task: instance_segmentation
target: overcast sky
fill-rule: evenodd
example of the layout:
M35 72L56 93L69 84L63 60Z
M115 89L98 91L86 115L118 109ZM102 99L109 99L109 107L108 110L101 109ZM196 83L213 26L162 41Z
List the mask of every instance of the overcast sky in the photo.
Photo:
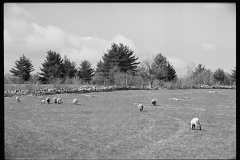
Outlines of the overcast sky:
M236 3L4 3L4 73L10 73L9 70L15 65L14 62L20 58L23 54L28 57L32 61L35 71L31 73L39 72L49 50L59 53L62 57L65 55L72 61L77 62L77 68L84 59L89 60L94 69L98 61L102 59L103 54L110 48L112 43L122 43L134 51L135 56L138 57L140 62L148 56L151 57L161 52L173 66L178 75L185 75L187 70L186 67L193 62L196 66L201 63L208 69L214 71L219 68L229 73L236 65Z

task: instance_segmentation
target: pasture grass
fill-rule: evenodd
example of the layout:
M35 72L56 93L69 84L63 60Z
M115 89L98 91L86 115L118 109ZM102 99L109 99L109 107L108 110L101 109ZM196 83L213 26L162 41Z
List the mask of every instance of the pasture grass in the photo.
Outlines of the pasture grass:
M215 90L219 93L212 94L208 93L208 89L203 90L193 89L195 90L178 90L137 90L106 92L96 92L85 94L69 94L49 95L51 100L50 104L42 104L39 102L47 96L20 96L21 102L16 102L15 96L4 98L4 114L5 158L10 159L112 159L194 159L212 159L214 158L227 159L236 157L236 90L226 90L222 89ZM199 117L202 130L190 130L190 120L195 117ZM139 111L134 103L141 103L147 107L143 112ZM61 97L63 104L54 104L52 100L54 96ZM72 99L78 98L79 105L72 105ZM157 99L157 106L151 105L151 99ZM171 100L178 97L179 101ZM183 97L189 97L189 100Z

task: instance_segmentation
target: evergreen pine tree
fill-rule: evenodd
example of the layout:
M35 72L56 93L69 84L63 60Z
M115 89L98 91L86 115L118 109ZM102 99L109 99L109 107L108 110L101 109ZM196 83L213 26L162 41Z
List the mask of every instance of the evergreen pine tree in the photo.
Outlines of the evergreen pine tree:
M141 62L136 62L137 58L132 54L135 52L128 48L130 47L124 45L121 43L118 45L114 43L113 43L110 50L107 51L107 54L104 55L104 64L111 68L112 68L115 66L119 67L121 72L125 72L125 73L130 70L132 73L136 72L137 65Z
M75 62L71 62L70 59L69 60L65 54L63 61L63 70L65 79L67 77L71 78L70 79L72 78L76 75L77 71Z
M124 45L121 43L118 45L114 43L113 43L111 47L111 49L107 50L107 53L104 53L103 58L102 56L102 61L100 61L97 65L96 73L98 73L102 72L101 75L108 79L111 77L112 77L111 72L111 71L114 67L118 67L120 70L120 72L124 72L125 73L130 71L133 75L136 71L137 65L141 62L136 62L138 58L137 58L132 54L135 52L128 48L130 47Z
M91 68L91 63L87 60L85 60L81 62L79 69L77 73L77 74L79 77L80 78L84 80L85 82L89 83L92 79L94 75L94 69Z
M236 79L236 66L235 69L232 70L232 74L230 76L233 80L235 83Z
M50 83L54 81L58 78L62 78L64 77L63 62L63 61L60 54L52 51L51 50L47 52L46 60L42 64L43 68L40 68L40 69L42 72L38 74L40 75L39 80L40 81L43 83Z
M223 69L219 68L213 73L214 79L218 82L220 82L220 84L223 84L225 76L225 73Z
M196 68L195 66L195 71L193 73L194 78L196 76L205 70L205 66L204 66L201 64L199 64Z
M168 62L166 66L164 72L165 70L165 79L168 81L174 80L175 77L177 77L176 72L172 65Z
M153 61L152 65L153 71L154 69L155 78L161 80L167 80L167 76L168 72L167 67L168 63L167 58L160 53L156 55Z
M27 58L23 53L23 56L19 58L21 59L15 61L15 66L10 71L13 75L18 77L22 80L24 81L28 81L30 78L31 77L30 72L34 71L32 63L29 58Z
M138 74L144 79L148 79L149 81L149 85L152 86L154 79L169 81L173 80L176 76L177 78L176 72L173 66L168 62L166 57L165 57L160 53L153 58L153 60L145 59L138 68Z

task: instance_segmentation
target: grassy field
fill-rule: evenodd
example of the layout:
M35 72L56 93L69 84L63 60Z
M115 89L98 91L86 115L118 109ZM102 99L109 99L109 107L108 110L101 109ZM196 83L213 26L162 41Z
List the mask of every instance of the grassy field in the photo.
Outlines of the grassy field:
M56 95L63 100L63 104L53 104L52 100L54 96L49 96L51 99L51 104L42 104L39 102L47 97L25 96L21 98L21 103L16 102L15 97L4 98L4 106L5 158L8 159L28 158L33 159L131 159L166 159L180 158L183 159L193 158L202 159L209 158L207 159L219 158L223 159L236 158L236 90L224 90L218 89L216 93L209 93L209 89L196 90L151 90L100 92L96 92L85 94L66 94ZM195 117L199 117L202 130L190 130L190 120ZM140 112L134 103L142 103L147 107L145 111ZM157 106L152 106L150 102L153 98L157 99ZM74 106L71 101L75 98L78 98L79 104ZM178 98L178 101L171 98Z

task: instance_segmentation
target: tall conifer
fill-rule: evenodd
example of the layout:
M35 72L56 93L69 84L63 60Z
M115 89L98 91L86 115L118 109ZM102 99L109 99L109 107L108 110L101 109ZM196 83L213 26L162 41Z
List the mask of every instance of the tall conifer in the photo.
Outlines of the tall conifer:
M13 75L18 77L22 80L24 81L28 81L29 80L31 75L30 76L30 72L34 71L32 63L29 58L27 58L23 53L23 56L19 58L21 59L15 61L15 65L10 71Z
M63 62L63 61L60 54L52 51L51 50L47 52L46 60L42 64L43 68L40 68L40 69L42 72L38 74L42 77L39 77L39 81L41 81L43 83L50 83L54 81L58 78L62 78L64 77Z

